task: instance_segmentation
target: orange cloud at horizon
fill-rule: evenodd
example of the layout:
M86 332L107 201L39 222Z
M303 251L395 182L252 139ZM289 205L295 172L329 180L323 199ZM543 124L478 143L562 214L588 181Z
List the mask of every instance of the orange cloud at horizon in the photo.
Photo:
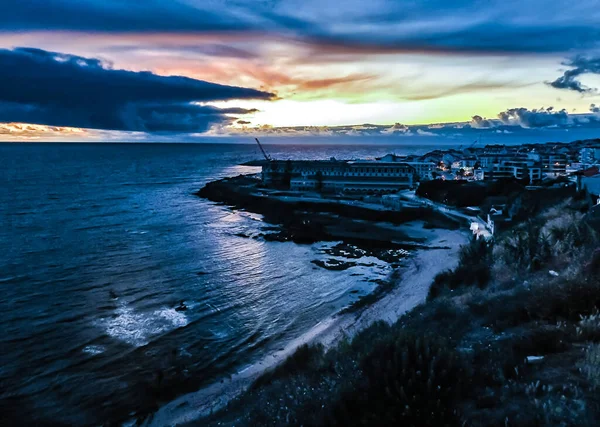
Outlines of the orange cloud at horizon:
M20 140L38 140L51 138L64 139L82 137L86 137L89 135L89 131L85 129L69 127L49 126L36 124L20 123L10 122L12 123L0 123L0 138L4 140L9 140L13 139Z

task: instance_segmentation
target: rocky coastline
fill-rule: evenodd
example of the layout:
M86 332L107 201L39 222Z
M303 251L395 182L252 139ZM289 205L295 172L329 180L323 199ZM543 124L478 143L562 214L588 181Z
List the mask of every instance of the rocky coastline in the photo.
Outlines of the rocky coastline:
M429 207L421 206L407 206L398 211L371 208L360 205L353 205L334 198L326 198L317 201L313 199L303 200L299 197L293 197L265 192L260 186L260 180L251 175L242 175L208 183L195 194L200 197L236 208L263 215L266 222L278 225L280 228L264 227L264 233L257 237L272 241L292 241L299 244L309 244L321 241L342 241L370 251L401 249L423 249L424 239L409 236L397 227L393 229L382 224L400 225L413 221L425 221L425 228L437 228L455 230L459 228L460 224Z

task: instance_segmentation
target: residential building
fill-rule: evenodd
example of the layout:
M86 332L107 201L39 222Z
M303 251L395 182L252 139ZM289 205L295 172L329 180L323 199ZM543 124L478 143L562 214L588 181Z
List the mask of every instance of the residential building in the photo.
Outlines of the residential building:
M549 176L555 176L566 175L566 171L568 160L566 154L561 154L547 153L540 153L543 173Z
M493 154L483 154L478 157L479 163L481 167L485 169L491 167L493 164L498 162L498 156Z
M524 179L528 176L530 181L542 180L542 169L541 164L533 160L523 159L514 159L512 160L503 160L484 169L484 179L489 180L495 179L510 178Z

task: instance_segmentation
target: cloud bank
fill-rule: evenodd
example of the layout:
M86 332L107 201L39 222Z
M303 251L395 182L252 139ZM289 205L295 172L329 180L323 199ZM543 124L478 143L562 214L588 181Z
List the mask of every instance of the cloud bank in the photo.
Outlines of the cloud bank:
M343 137L339 140L346 143L352 140L344 137L356 137L353 142L369 144L378 141L389 143L409 141L416 144L432 142L439 143L451 141L460 141L467 145L483 140L487 143L499 143L507 138L525 142L541 142L596 138L600 137L600 107L592 103L587 114L571 114L564 110L555 110L551 107L530 110L522 107L508 109L499 113L493 118L486 118L476 114L469 122L410 125L399 123L388 125L366 124L342 126L312 126L278 127L267 125L252 126L247 120L237 120L234 127L229 120L226 126L215 126L205 134L184 132L157 133L141 132L107 131L35 125L20 123L0 123L0 137L7 140L73 140L118 141L205 142L214 141L214 136L225 137L220 141L241 142L252 142L255 136L286 137L278 139L281 143L289 137L305 137L304 141L314 140L323 142L323 137L332 142L331 137ZM238 109L223 109L237 115Z
M477 114L468 122L415 125L407 125L399 123L392 125L380 125L370 124L339 126L316 126L276 127L268 126L246 127L239 129L230 128L222 131L235 135L252 134L290 136L366 136L431 137L453 138L470 137L476 138L483 133L490 134L515 134L523 135L553 131L573 132L584 131L594 132L600 136L600 108L591 103L589 113L579 114L571 114L564 110L556 110L552 107L533 109L529 109L521 107L508 109L497 114L496 118L485 118Z
M270 99L274 96L269 93L240 87L228 86L177 76L166 77L147 72L135 72L113 69L111 65L100 60L28 48L18 48L12 50L0 49L0 122L20 122L53 126L147 132L204 132L217 124L227 124L236 120L228 115L242 115L256 111L237 108L223 109L197 104L202 102L238 99Z
M525 128L538 128L562 126L567 126L573 123L573 118L569 116L568 112L563 109L559 111L555 111L553 107L529 110L522 107L507 110L498 114L498 117L502 124L512 126L519 126Z

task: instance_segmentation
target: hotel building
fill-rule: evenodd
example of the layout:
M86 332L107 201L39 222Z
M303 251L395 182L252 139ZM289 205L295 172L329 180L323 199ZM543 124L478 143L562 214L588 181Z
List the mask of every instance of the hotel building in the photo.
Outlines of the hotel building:
M375 161L341 161L332 159L328 161L282 161L274 160L264 165L262 171L262 177L264 185L286 187L298 191L319 191L337 193L365 194L397 192L402 189L411 188L414 183L415 169L411 166L404 163Z

